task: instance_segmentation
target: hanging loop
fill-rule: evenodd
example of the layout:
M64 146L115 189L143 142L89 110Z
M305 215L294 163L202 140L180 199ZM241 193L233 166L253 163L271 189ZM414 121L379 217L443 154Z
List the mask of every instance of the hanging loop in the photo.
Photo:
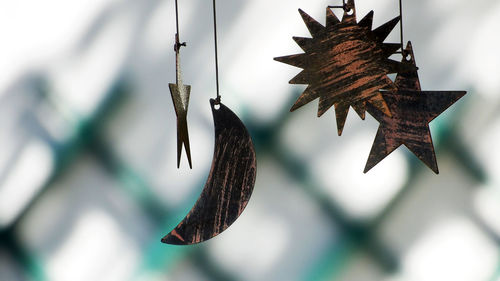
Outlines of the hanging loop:
M178 33L175 35L176 39L176 43L174 45L174 50L177 54L178 53L180 52L180 48L182 47L186 47L187 45L186 41L181 43L179 38L179 34Z
M218 95L215 100L214 103L214 105L220 105L221 103L221 97L222 96Z
M346 0L343 0L343 5L341 6L328 6L328 8L331 8L342 9L346 12L349 12L350 10L350 8L349 8L347 3Z

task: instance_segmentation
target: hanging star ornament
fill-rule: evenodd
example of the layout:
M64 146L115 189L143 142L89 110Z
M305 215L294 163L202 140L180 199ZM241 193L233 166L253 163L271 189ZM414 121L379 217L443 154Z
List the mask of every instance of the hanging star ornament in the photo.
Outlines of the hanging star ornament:
M289 84L303 84L308 86L298 99L291 109L292 112L314 100L319 98L318 118L334 105L335 109L339 136L342 134L350 106L352 106L361 118L365 119L367 103L371 104L386 115L391 117L391 113L379 90L384 89L395 89L394 83L387 75L393 73L401 73L415 70L414 66L388 59L400 48L400 44L383 43L399 21L401 17L397 17L376 29L372 31L373 17L373 11L369 12L358 24L356 18L356 12L354 0L350 0L345 4L342 22L338 19L331 9L327 7L326 26L321 24L300 9L299 12L312 36L312 38L295 37L293 38L305 53L275 58L277 61L304 69Z
M365 168L365 174L396 149L402 145L404 145L424 163L438 175L439 172L433 144L431 134L429 127L429 123L460 99L467 93L464 91L421 91L420 83L417 71L398 74L395 83L398 89L394 91L382 92L383 98L387 103L392 113L392 117L388 116L377 108L370 105L367 106L367 110L380 124L376 137ZM412 45L409 41L405 53L410 56L410 62L416 66Z

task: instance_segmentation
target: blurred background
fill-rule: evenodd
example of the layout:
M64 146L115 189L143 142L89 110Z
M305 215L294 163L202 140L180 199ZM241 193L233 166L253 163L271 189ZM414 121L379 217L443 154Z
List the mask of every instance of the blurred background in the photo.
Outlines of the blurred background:
M493 0L404 1L405 39L413 42L423 90L467 90L469 94L431 124L441 174L437 176L403 147L388 157L367 175L362 172L379 124L370 116L363 122L351 111L343 137L337 137L334 110L317 119L315 102L292 114L287 111L305 87L287 84L301 70L273 61L273 57L301 52L291 36L310 36L296 9L301 8L323 24L327 5L341 5L341 0L323 1L287 0L218 1L222 101L240 116L252 134L258 155L258 175L253 196L241 218L223 234L199 246L175 247L159 242L187 213L199 195L209 172L213 150L213 123L208 99L215 96L215 82L211 1L183 1L179 3L181 38L189 47L182 49L183 82L192 85L189 124L194 167L191 171L183 154L180 171L176 167L176 120L167 84L175 81L174 35L176 31L173 0L19 0L0 2L0 224L0 280L75 281L82 280L242 280L441 281L445 280L500 281L500 151L497 145L500 138L500 51L500 2ZM373 8L376 28L399 14L397 0L357 0L358 20ZM398 27L387 41L399 42Z

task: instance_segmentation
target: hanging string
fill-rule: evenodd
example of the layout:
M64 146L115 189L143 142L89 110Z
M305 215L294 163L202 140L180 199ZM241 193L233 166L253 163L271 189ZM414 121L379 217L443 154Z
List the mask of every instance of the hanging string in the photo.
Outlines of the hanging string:
M215 55L215 60L216 80L216 89L217 91L216 104L220 104L221 100L221 96L219 90L219 74L218 57L218 53L217 34L217 25L216 6L216 0L213 0L213 9L214 29L214 35Z
M401 47L401 53L404 59L405 58L406 60L406 53L404 45L404 36L403 19L403 13L402 4L402 0L399 0L400 18L400 29Z
M179 21L178 6L178 2L179 1L175 0L175 4L176 20L176 34L179 35Z
M179 19L178 6L178 0L175 0L175 4L176 20L176 42L174 47L174 51L178 53L180 50L180 49L182 46L186 46L186 42L180 43Z

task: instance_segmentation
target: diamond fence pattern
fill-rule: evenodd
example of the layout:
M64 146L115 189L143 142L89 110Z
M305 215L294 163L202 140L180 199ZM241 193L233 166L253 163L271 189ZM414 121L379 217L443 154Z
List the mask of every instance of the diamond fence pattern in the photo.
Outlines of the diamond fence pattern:
M189 119L195 168L176 170L175 121L167 86L174 73L173 52L169 53L171 43L162 26L170 26L170 1L116 1L95 17L95 21L74 52L66 59L24 74L10 83L0 98L0 139L4 152L0 159L0 280L370 280L499 280L500 192L498 188L499 154L495 146L500 135L499 98L485 63L484 77L468 73L477 70L477 43L469 43L462 52L453 48L446 57L440 48L427 47L442 43L440 32L448 34L448 40L461 41L455 37L459 24L452 25L454 19L477 8L462 8L459 1L449 3L449 7L434 6L433 14L425 4L408 3L408 34L415 34L413 41L424 89L468 89L468 96L431 124L441 174L436 176L402 147L366 176L362 173L377 127L375 120L360 121L353 113L348 118L344 136L337 138L333 113L320 119L315 117L315 104L290 115L288 107L302 91L285 83L293 71L272 61L272 57L284 53L294 44L289 38L302 26L295 7L316 11L315 18L321 18L324 3L307 4L295 1L279 15L292 25L270 27L279 5L260 1L251 4L225 3L229 12L221 14L221 27L226 39L222 52L225 56L222 91L224 102L238 113L251 132L258 154L258 177L253 197L244 214L229 230L209 242L193 247L176 247L160 244L161 237L180 221L198 197L210 166L213 142L213 129L208 103L212 80L210 48L189 42L210 42L210 14L204 14L210 3L197 3L185 8L186 58L185 81L193 81L193 96ZM242 48L239 29L259 33L267 28L272 31L267 50L254 46L259 34L250 36ZM379 22L393 15L390 1L375 3L359 0L360 15L372 8L381 10ZM486 20L462 31L477 38L493 22ZM430 20L436 18L437 34L424 34L432 25L426 22L417 24L415 17L425 11ZM492 19L498 5L492 1L482 1ZM260 13L270 20L248 27L248 22ZM451 19L437 20L436 13L454 10ZM266 61L260 72L247 58L251 53L256 63ZM207 22L207 28L189 28L194 21ZM250 85L246 80L260 81L266 84Z

